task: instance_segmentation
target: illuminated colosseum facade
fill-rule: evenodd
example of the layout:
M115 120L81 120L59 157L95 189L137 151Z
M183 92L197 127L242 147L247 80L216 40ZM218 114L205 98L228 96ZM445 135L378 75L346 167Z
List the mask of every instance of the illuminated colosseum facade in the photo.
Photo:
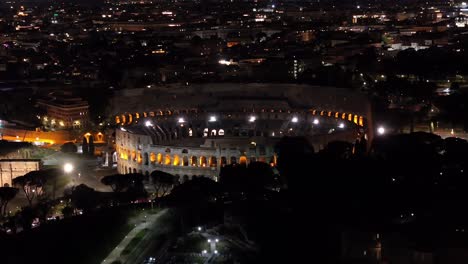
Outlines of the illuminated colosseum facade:
M229 164L245 165L255 161L265 162L275 167L277 159L274 146L284 136L304 136L310 138L316 149L323 148L330 140L345 140L353 142L369 132L369 107L366 98L347 90L327 87L316 87L301 85L265 84L213 84L209 85L177 86L162 87L157 89L136 89L123 91L113 99L110 110L114 115L116 124L120 127L116 130L116 149L118 157L118 173L138 172L148 174L157 169L179 176L182 181L199 175L216 179L222 167Z

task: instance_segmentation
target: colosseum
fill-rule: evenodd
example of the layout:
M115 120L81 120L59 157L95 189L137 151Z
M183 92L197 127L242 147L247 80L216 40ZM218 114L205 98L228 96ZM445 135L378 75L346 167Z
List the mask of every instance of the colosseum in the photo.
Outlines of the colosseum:
M118 126L116 130L116 150L118 158L118 173L138 172L148 174L155 170L160 170L180 177L182 181L197 176L211 177L216 180L222 167L228 164L246 165L256 161L265 162L275 166L277 161L275 145L284 136L303 136L308 137L316 149L321 149L331 140L346 140L354 143L358 139L372 134L369 106L367 99L358 93L338 88L288 84L196 84L194 85L173 85L155 88L123 90L112 100L110 109Z

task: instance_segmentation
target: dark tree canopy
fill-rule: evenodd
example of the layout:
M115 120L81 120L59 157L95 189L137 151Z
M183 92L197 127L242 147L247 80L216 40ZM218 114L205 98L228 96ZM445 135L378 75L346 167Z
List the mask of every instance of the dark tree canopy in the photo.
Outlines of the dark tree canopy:
M151 181L155 190L156 196L159 197L165 196L173 187L176 183L177 180L175 176L171 174L162 171L156 170L157 171L153 171L150 175Z
M7 208L8 204L17 194L19 190L19 189L11 187L0 187L0 219L3 215L4 217L7 213Z
M70 142L68 142L64 144L61 147L61 151L65 153L76 153L77 151L77 147L74 143Z

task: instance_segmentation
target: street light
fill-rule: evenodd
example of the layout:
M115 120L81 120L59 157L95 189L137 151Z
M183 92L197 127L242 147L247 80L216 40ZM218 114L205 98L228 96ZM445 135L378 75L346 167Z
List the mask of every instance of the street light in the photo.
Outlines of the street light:
M386 131L384 127L383 126L379 126L381 127L378 127L377 132L379 135L384 135Z
M150 121L146 121L145 124L147 127L153 126L152 122Z
M297 117L293 117L291 121L294 123L297 123L298 122L298 118Z
M210 116L209 120L207 121L212 122L216 122L217 120L216 116Z
M342 129L345 127L344 123L341 123L337 126Z
M256 121L256 117L254 116L250 116L249 118L249 122L251 122L251 123Z
M182 117L178 119L178 123L184 123L185 122L184 117L183 119Z
M313 121L313 124L318 125L319 123L319 121L316 117Z
M73 172L74 168L74 166L70 163L65 163L63 167L63 169L65 173L69 173Z

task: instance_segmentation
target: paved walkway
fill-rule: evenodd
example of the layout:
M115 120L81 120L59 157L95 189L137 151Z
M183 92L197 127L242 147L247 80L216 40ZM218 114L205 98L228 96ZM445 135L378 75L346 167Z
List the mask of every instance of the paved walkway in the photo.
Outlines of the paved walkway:
M165 213L166 209L165 209L160 212L156 214L150 215L143 214L138 218L137 223L139 222L139 224L135 224L135 226L125 237L103 261L102 264L108 264L118 260L122 263L125 263L127 256L121 256L121 253L134 237L143 229L148 228L156 222L159 217ZM147 216L145 222L143 222L145 219L145 215Z

